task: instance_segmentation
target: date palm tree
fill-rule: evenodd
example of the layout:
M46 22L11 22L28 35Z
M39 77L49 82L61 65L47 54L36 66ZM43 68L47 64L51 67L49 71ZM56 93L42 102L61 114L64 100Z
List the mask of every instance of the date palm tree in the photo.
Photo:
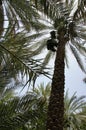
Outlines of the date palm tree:
M58 36L57 34L58 45L56 55L55 65L54 68L54 72L52 80L52 86L50 99L49 103L47 121L46 126L46 130L63 130L64 118L64 93L65 79L65 75L64 71L65 65L64 61L65 57L66 47L69 47L70 49L73 53L82 71L86 73L86 69L83 63L82 59L86 57L86 47L84 47L86 38L86 30L85 26L86 18L86 4L85 0L75 0L77 1L71 0L48 0L39 0L41 1L35 0L35 3L37 9L43 12L47 15L47 18L50 18L51 22L52 21L54 28L55 31L56 29ZM32 3L34 3L34 1L32 0Z

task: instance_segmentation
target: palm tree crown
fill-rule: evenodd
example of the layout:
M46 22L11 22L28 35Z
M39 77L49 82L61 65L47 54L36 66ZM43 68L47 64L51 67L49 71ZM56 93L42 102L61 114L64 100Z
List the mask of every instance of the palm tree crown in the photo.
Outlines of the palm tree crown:
M80 1L80 0L75 1L73 0L67 1L69 0L60 0L62 1L57 0L51 1L53 0L49 1L47 0L43 1L41 0L40 2L36 0L35 3L36 3L36 7L39 9L41 10L39 11L44 11L44 12L48 17L49 18L53 21L52 23L54 31L55 30L57 30L57 34L60 34L60 31L63 30L65 31L65 37L67 37L66 48L70 48L70 49L74 55L79 65L83 72L84 71L86 74L85 66L83 64L82 60L82 56L85 57L86 55L85 41L86 41L85 31L86 31L85 27L86 15L85 17L86 9L85 11L86 5L86 4L85 0ZM57 35L57 39L59 40L59 35Z

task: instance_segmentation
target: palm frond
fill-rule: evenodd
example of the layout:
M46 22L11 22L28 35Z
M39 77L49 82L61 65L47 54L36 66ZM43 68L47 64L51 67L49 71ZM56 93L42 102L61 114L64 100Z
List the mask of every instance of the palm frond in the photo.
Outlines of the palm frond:
M82 27L82 23L80 21L79 25L77 21L78 26L76 28L78 37L82 39L84 44L85 44L86 38L86 27L84 23Z
M78 53L78 51L71 45L70 44L70 48L76 59L79 66L84 73L86 73L86 72L82 59Z
M22 76L23 78L26 74L29 79L28 82L31 82L31 80L35 81L36 77L39 76L39 75L44 73L43 70L45 68L45 75L48 76L48 74L46 70L47 70L47 68L42 65L42 60L38 59L38 60L31 58L33 56L30 56L31 52L31 51L28 47L26 49L26 42L28 42L29 38L25 37L25 35L21 33L20 35L20 33L16 34L16 38L14 37L10 38L12 37L7 37L5 41L1 41L0 46L2 49L0 57L1 55L1 63L0 72L3 73L6 71L6 73L10 72L9 75L10 78L11 73L13 77L17 77L16 76L19 72ZM11 68L14 71L10 71ZM20 45L20 41L21 39L21 43ZM28 43L27 47L28 45L29 45ZM41 69L42 67L42 71ZM34 57L34 54L33 55Z
M77 110L80 111L81 111L81 107L82 109L86 104L84 100L86 97L84 96L82 96L78 98L76 96L74 101L73 99L73 101L71 105L72 106L71 110L76 112L77 114Z
M44 119L42 118L41 113L45 114L46 112L45 113L46 108L45 110L42 109L42 105L45 109L44 103L41 103L44 101L40 100L40 99L36 93L30 92L28 93L22 97L17 97L9 99L10 98L6 99L5 100L0 102L0 121L2 121L2 123L0 123L0 128L5 129L3 130L12 129L16 129L21 128L27 126L29 130L29 125L31 129L35 126L36 128L39 123L39 117L40 119L40 120L45 121L44 118L45 120L46 115L43 115ZM42 124L41 125L41 126L45 124L44 123ZM11 104L11 108L10 106ZM6 118L3 118L4 117Z
M77 49L82 56L86 57L86 47L83 46L83 42L82 41L81 42L78 42L78 41L73 41L73 44ZM81 42L82 42L82 43Z
M10 33L12 35L16 33L16 31L23 30L31 31L33 29L37 30L38 32L38 30L46 28L46 24L45 26L42 22L39 21L40 17L39 13L37 11L33 6L33 4L31 4L31 2L23 0L22 2L20 1L13 0L15 1L6 0L8 1L3 1L3 8L0 8L1 9L0 13L1 13L2 22L5 21L5 25L0 28L4 27L3 28L4 33L6 30L5 36L6 34L8 35Z
M75 129L78 130L80 128L81 124L81 122L86 120L86 116L84 111L82 111L84 110L82 109L86 107L86 103L85 100L86 96L83 96L77 97L76 92L70 97L69 96L68 89L66 92L64 101L65 105L64 121L64 126L66 130L69 126L71 129Z
M65 62L67 67L69 68L69 63L67 53L67 45L65 48Z
M47 84L45 88L44 83L41 83L41 84L36 87L35 87L34 91L38 96L39 97L43 98L41 97L45 98L43 99L49 100L50 93L50 89L51 89L50 83Z
M5 129L9 128L10 129L14 129L21 128L23 124L24 126L26 122L31 122L32 119L33 121L36 120L37 114L36 115L35 110L32 110L35 104L34 105L36 98L33 94L29 94L28 97L26 96L21 99L18 97L12 98L12 96L10 100L10 98L3 100L5 101L1 100L0 103L0 117L1 117L0 119L2 123L0 124L0 128ZM28 104L27 106L25 105ZM21 109L20 107L21 105ZM4 117L5 115L5 119Z
M77 1L77 8L74 14L73 19L73 20L77 20L81 19L82 21L82 18L85 22L86 18L86 14L85 7L86 9L86 4L85 0L81 0L83 1Z

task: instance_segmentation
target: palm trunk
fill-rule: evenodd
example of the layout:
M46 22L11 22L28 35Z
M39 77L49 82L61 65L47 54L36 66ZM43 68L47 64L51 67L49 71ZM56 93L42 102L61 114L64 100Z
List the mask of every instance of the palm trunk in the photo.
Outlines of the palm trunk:
M3 27L4 19L3 10L2 3L0 3L0 38L1 36L3 31Z
M55 64L55 68L53 77L52 82L52 88L50 98L48 110L48 114L47 121L46 130L63 130L64 114L64 83L65 85L64 81L65 77L64 72L64 68L65 64L64 64L65 48L65 39L64 37L62 41L62 38L59 42L58 48L56 56Z

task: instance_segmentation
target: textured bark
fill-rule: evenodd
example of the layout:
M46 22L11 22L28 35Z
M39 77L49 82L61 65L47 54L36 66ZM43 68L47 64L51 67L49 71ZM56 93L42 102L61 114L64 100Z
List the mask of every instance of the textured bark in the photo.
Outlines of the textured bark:
M64 63L65 47L65 38L62 38L59 42L59 44L56 56L55 65L54 73L52 81L52 86L50 98L48 110L48 114L47 121L46 130L63 130L64 114L64 85L65 85L64 81L65 77L64 72Z
M3 8L1 4L0 5L0 37L1 37L3 30L4 17L3 12Z

